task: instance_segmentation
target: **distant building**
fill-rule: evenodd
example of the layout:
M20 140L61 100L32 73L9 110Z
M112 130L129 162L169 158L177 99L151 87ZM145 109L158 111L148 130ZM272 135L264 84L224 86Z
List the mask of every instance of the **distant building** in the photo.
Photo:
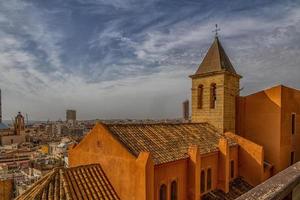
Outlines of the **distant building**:
M21 112L18 112L18 114L15 118L15 124L14 122L15 129L15 133L16 135L20 135L20 134L25 132L25 123L23 115L22 116Z
M22 143L26 141L25 132L25 125L24 118L21 113L22 112L18 112L18 114L15 118L14 125L14 129L11 129L0 123L0 141L1 145L5 145L16 144ZM1 126L3 127L1 130Z
M2 102L1 89L0 90L0 123L2 123Z
M185 101L184 101L182 106L183 108L182 107L183 113L183 118L186 122L187 121L189 120L189 101L187 100Z
M51 124L47 124L45 127L47 135L53 137L57 137L61 135L62 129L62 124L60 123L49 123Z
M76 110L66 110L66 120L67 122L72 121L76 121Z
M1 136L1 135L5 135L9 133L10 131L9 127L5 124L2 122L2 103L1 88L0 90L0 138Z

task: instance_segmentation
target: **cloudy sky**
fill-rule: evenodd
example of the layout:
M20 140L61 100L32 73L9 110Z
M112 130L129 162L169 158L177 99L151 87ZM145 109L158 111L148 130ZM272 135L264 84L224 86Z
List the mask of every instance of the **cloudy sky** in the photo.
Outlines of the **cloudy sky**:
M0 85L2 92L3 115L5 119L11 119L17 111L27 112L31 120L64 119L66 109L70 108L77 109L79 119L108 118L175 118L181 115L181 102L190 97L191 80L187 76L194 73L214 38L212 31L216 22L221 27L220 39L237 71L244 77L241 82L244 95L278 84L300 88L300 2L288 0L248 0L233 1L213 0L58 0L0 0Z

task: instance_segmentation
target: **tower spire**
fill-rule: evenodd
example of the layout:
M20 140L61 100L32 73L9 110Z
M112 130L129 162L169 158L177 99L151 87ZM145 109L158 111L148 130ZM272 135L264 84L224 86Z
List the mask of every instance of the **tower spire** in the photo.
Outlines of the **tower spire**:
M199 67L195 74L197 75L202 74L202 75L207 73L218 72L222 72L226 71L232 73L232 74L236 74L236 72L230 60L221 44L218 37L216 36L212 44L204 58L199 66ZM214 31L218 31L217 29Z

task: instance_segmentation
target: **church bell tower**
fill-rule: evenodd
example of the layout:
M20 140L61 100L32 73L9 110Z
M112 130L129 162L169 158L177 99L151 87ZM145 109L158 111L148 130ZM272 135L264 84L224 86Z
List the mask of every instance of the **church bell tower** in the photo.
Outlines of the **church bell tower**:
M192 83L192 122L207 122L215 126L219 131L224 132L228 131L235 132L236 103L236 99L239 94L239 81L241 76L237 74L222 46L216 33L215 39L195 74L191 75Z

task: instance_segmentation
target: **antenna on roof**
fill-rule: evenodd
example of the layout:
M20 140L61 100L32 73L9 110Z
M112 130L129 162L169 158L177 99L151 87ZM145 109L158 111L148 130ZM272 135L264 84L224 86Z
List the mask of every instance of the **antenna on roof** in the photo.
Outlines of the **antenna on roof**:
M218 24L215 24L215 30L211 31L215 33L215 37L218 37L218 31L222 30L219 28L218 29Z

